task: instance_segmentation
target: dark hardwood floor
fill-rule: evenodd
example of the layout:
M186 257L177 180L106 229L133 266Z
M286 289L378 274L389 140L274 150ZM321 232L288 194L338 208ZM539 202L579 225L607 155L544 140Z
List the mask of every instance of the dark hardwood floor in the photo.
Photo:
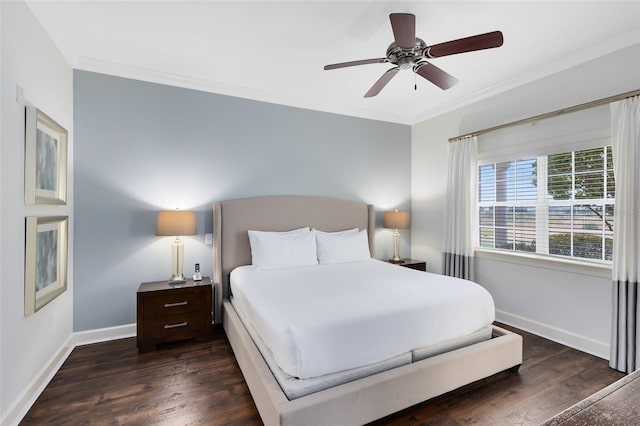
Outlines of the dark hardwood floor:
M132 425L260 425L261 421L222 329L217 327L211 340L204 342L186 342L166 345L153 352L138 355L135 338L131 338L79 347L75 349L23 419L22 425L62 424L85 425L123 424ZM519 373L503 372L415 406L377 421L374 425L536 425L622 377L622 373L610 369L606 361L528 333L507 326L524 337L524 361Z

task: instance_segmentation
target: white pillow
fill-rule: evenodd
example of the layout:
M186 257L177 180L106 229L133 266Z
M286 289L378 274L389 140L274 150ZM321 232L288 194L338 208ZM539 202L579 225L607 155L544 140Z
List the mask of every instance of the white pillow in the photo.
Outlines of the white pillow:
M316 251L315 233L306 228L306 231L297 230L285 232L278 232L248 231L249 238L252 256L252 264L262 269L274 269L313 265L318 263Z
M339 235L345 235L354 234L360 231L358 228L349 229L340 231L330 232L321 231L314 228L315 232L320 234Z
M340 234L316 232L316 240L318 260L320 264L326 264L355 262L370 259L367 231L363 230L355 233Z
M260 231L250 230L248 231L249 235L254 234L258 234L263 235L267 234L272 235L286 235L297 234L301 233L310 232L310 228L308 227L303 227L299 228L287 231Z

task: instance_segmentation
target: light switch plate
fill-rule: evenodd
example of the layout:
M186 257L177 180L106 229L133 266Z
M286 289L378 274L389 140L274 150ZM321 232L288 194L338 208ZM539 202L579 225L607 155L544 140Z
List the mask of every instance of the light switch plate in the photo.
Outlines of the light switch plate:
M211 245L213 244L212 239L212 233L207 233L206 232L204 241L205 245Z

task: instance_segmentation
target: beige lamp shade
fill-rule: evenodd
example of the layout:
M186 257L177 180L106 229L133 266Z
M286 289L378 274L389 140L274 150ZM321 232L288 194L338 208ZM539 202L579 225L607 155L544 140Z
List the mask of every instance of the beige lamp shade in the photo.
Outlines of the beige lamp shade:
M405 229L410 228L410 217L409 212L405 211L399 211L388 211L384 212L383 226L384 228L399 229Z
M196 215L194 211L170 210L158 211L156 230L156 236L178 236L197 235L197 230Z

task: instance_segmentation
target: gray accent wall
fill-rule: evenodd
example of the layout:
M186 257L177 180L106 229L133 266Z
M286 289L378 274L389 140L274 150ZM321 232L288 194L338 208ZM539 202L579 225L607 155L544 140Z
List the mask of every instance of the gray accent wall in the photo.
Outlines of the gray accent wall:
M194 263L199 262L204 275L212 275L212 246L204 244L204 234L212 232L212 205L214 201L255 196L288 194L328 196L363 201L375 205L379 210L411 208L411 126L401 125L289 107L76 70L74 74L74 174L75 251L74 332L130 324L136 321L136 290L141 282L168 279L170 272L170 248L173 238L154 236L157 210L178 208L198 211L198 236L182 237L185 247L185 275L192 275ZM376 235L376 257L385 258L391 255L391 231L379 229ZM403 230L401 255L409 257L410 233Z

